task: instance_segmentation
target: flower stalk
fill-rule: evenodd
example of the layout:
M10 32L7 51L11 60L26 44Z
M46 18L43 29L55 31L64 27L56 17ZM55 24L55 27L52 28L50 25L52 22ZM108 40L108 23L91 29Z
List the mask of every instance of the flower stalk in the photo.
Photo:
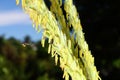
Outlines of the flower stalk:
M55 64L58 65L56 64L60 65L61 69L64 71L63 78L65 78L65 80L69 80L69 76L70 78L71 76L72 80L99 80L100 78L98 74L97 70L94 64L94 59L92 56L90 51L89 50L88 45L85 40L84 38L84 34L82 30L82 26L81 26L77 11L74 5L73 4L72 0L50 0L51 5L50 10L48 9L46 4L45 4L44 0L21 0L23 10L28 14L29 14L30 18L32 21L34 25L34 26L38 32L42 30L43 30L43 34L41 42L43 47L44 47L45 41L47 37L49 45L48 49L48 53L51 53L51 56L55 58ZM69 29L72 25L74 31L72 35L71 36L70 31ZM63 9L60 7L64 6L64 9L66 13L66 15L63 14ZM18 0L16 0L16 4L18 5L20 1Z

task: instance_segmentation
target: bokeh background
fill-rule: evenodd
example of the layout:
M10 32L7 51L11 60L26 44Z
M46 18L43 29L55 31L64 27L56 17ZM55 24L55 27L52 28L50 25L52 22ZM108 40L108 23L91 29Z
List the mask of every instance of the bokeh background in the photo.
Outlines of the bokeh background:
M0 0L0 80L63 80L62 77L62 73L63 73L59 67L55 65L54 60L47 52L47 47L48 45L46 41L46 48L42 48L41 45L40 41L42 34L43 33L37 33L32 27L32 23L27 15L22 11L21 6L16 6L15 0ZM120 27L120 4L119 6L120 1L118 0L90 0L73 0L76 6L79 13L79 18L80 16L82 27L83 25L83 30L85 34L86 41L88 42L90 50L91 50L92 54L95 58L95 64L97 68L100 73L102 80L120 80L120 76L119 78L120 72ZM30 43L25 48L22 44L25 43Z

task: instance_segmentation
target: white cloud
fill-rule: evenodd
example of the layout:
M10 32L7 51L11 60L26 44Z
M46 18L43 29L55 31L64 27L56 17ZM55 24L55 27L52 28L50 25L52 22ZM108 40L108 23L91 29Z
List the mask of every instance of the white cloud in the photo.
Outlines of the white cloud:
M30 19L29 19L28 15L21 11L14 10L14 11L0 12L0 26L5 26L17 24L29 24L30 23Z

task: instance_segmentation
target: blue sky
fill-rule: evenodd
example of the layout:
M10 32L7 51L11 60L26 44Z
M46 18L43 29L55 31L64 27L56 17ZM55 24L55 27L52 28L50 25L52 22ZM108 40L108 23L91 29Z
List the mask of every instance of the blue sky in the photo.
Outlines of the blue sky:
M41 39L41 33L37 33L33 27L32 28L32 23L27 14L25 14L20 5L18 6L16 6L16 0L0 0L0 36L3 35L4 35L5 38L8 38L13 37L20 40L24 40L24 37L27 35L29 35L33 41L37 41Z

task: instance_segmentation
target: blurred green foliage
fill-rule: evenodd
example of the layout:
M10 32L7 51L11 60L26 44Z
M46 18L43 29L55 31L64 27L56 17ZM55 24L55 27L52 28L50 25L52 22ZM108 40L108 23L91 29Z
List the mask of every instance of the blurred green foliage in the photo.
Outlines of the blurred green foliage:
M20 42L20 41L13 38L8 39L4 39L4 37L0 37L0 80L62 80L62 71L56 66L54 66L54 60L51 58L50 57L47 52L47 48L42 48L40 41L39 41L35 43L33 41L32 45L34 46L26 45L26 47L22 46L22 43L31 42L29 37L27 36L23 42ZM48 45L46 42L46 46Z
M113 61L113 66L117 68L120 68L120 59L117 59Z
M26 36L26 37L23 42L20 41L13 38L5 39L4 36L0 36L0 80L63 80L62 75L63 73L61 69L57 66L55 66L54 58L51 57L47 52L47 46L48 48L47 40L45 44L46 48L42 48L41 43L40 41L36 42L33 42L31 41L29 36ZM102 77L103 76L107 76L102 80L119 80L119 76L120 64L120 59L118 58L110 59L105 57L108 57L108 55L102 56L104 55L101 53L96 55L97 58L95 58L96 60L96 64L100 71ZM26 45L26 47L22 46L23 43L28 43L32 45ZM103 50L102 52L104 52ZM99 56L100 58L99 60Z

